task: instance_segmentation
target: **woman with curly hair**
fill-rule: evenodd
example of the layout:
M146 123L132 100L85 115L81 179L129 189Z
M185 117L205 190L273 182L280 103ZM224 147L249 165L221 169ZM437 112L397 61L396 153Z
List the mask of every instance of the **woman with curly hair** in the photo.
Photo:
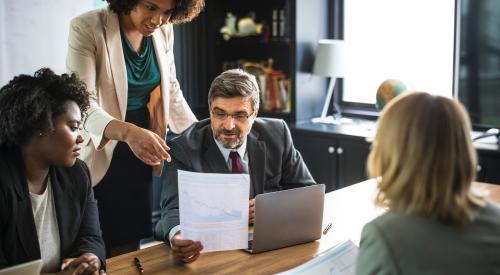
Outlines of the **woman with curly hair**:
M174 38L172 25L192 21L204 7L204 0L108 0L108 7L83 14L72 20L70 30L67 69L75 73L85 82L90 93L91 106L83 126L83 133L86 140L81 157L89 166L99 209L103 235L109 257L138 249L140 239L152 236L151 209L151 192L152 170L157 175L161 173L164 160L171 161L165 141L167 126L178 134L197 120L184 98L176 77L173 49Z
M88 93L83 83L77 79L75 75L57 75L48 69L40 69L34 76L22 75L16 77L0 90L0 171L0 268L18 264L42 258L43 262L42 272L59 272L63 274L99 274L104 267L105 251L99 225L97 204L94 198L89 171L84 162L77 159L83 139L80 133L82 114L89 106Z
M411 92L397 97L386 105L379 121L376 135L368 161L369 175L378 179L378 191L374 202L379 206L388 208L388 212L368 223L363 229L355 274L500 274L500 206L485 199L483 194L472 188L472 182L475 178L477 165L476 154L470 135L471 127L467 110L456 100L420 92Z

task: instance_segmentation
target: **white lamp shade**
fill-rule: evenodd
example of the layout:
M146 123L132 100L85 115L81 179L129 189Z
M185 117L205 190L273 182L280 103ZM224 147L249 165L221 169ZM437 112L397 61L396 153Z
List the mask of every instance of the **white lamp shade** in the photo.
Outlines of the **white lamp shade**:
M345 66L344 62L345 56L345 44L343 40L323 39L318 41L318 45L313 71L314 74L332 77L344 77L345 71Z

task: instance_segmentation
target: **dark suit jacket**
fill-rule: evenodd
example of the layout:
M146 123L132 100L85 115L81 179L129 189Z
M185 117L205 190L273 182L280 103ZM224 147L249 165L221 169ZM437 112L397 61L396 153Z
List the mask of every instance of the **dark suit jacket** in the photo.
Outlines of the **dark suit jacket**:
M251 197L263 193L311 185L315 183L299 152L294 147L289 129L283 120L261 118L257 118L247 138L247 149L252 193ZM168 235L170 230L179 224L177 169L195 172L218 173L230 173L224 157L215 143L209 118L194 124L181 135L168 143L173 162L167 163L162 180L161 209L161 218L157 225L155 234L157 239L162 239L168 242Z
M100 229L98 217L97 203L94 198L88 169L82 160L77 160L74 166L69 168L51 167L49 173L55 205L60 238L61 252L61 259L77 257L86 252L92 253L99 257L104 268L105 250ZM40 250L24 168L24 162L18 148L0 148L0 268L14 265L41 258Z

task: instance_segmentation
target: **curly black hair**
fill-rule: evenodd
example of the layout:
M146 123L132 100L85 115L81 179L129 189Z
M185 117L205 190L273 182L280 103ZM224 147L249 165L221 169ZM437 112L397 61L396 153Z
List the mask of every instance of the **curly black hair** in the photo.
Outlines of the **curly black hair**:
M203 9L205 4L205 0L173 0L175 4L175 7L169 20L169 22L173 24L177 24L186 23L192 21ZM133 10L140 0L102 0L108 2L110 9L114 12L118 14L129 14L131 10Z
M17 145L22 145L26 139L39 132L47 133L53 131L54 127L53 122L56 117L66 112L65 103L68 101L74 101L79 107L83 114L89 107L89 94L84 83L77 78L75 74L70 75L66 74L58 75L48 68L43 68L35 72L34 76L26 75L23 74L15 77L6 85L0 89L0 145L8 146Z

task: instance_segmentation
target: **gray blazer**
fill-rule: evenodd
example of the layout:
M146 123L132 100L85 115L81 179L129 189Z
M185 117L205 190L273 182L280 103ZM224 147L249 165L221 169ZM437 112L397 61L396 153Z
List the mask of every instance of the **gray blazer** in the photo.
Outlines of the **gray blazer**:
M362 234L356 274L446 274L461 275L500 274L500 207L489 203L481 209L469 228L464 230L425 218L398 214L389 212L375 219L364 227Z
M294 148L290 132L284 121L275 119L257 118L247 138L247 149L249 165L252 197L258 194L310 185L315 183L299 152ZM161 210L161 218L156 227L156 239L162 239L168 242L168 235L171 229L179 224L177 169L196 172L217 173L230 173L229 169L223 156L215 142L209 118L194 124L181 135L168 143L172 160L165 168L165 175L162 179Z

